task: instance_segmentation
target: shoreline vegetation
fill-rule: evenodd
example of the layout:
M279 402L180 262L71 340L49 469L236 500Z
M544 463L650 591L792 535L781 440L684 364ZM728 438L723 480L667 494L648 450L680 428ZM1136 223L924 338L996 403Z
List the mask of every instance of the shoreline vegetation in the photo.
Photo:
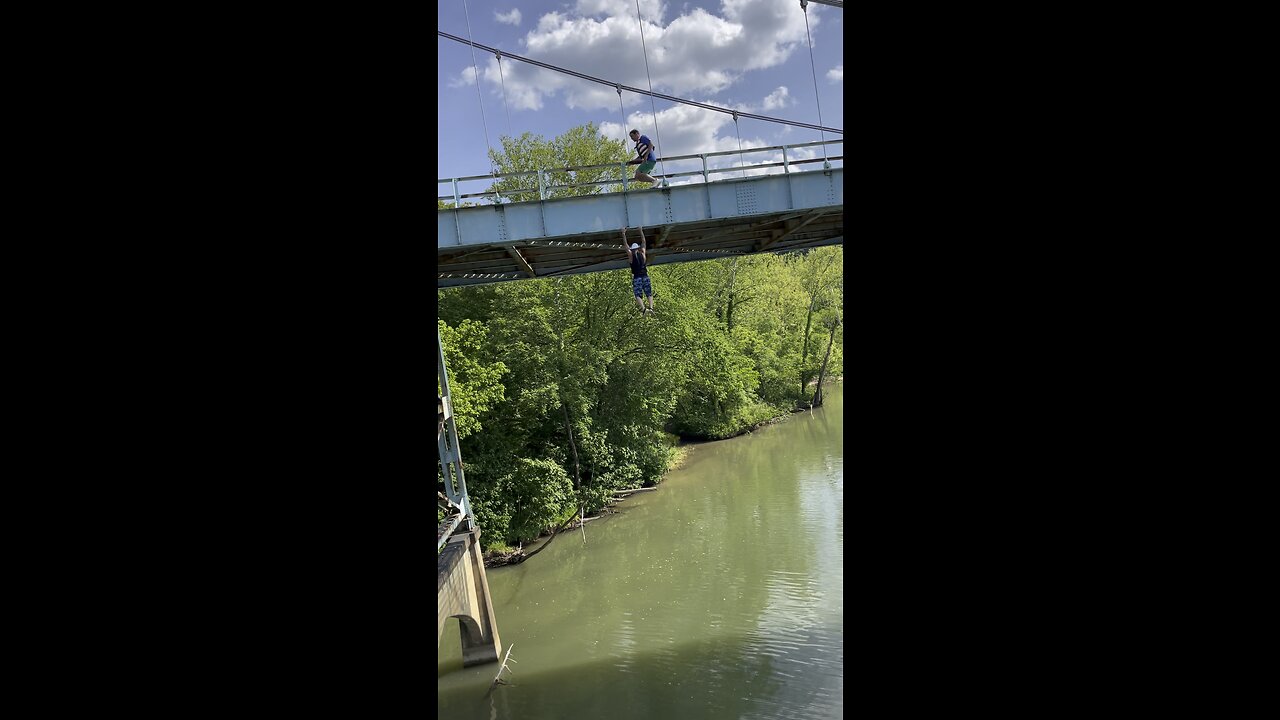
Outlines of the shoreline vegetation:
M548 546L560 532L576 530L588 523L607 516L622 513L614 507L620 502L638 493L656 491L660 488L661 480L656 485L613 491L613 499L597 514L577 521L578 513L574 511L558 528L548 528L526 548L522 545L515 548L507 547L496 547L483 553L485 568L491 568L522 563ZM786 412L743 428L723 438L711 439L681 439L680 444L672 448L671 458L663 477L684 465L697 444L730 439L751 433L760 428L780 422L794 414L814 409L811 404L806 403ZM843 375L823 379L824 383L843 381ZM808 384L813 387L819 383L816 379Z
M776 255L765 254L658 265L649 272L658 302L654 314L639 313L628 269L438 289L437 339L447 360L448 388L470 503L477 524L483 529L482 548L508 564L530 558L583 517L607 516L623 491L657 486L696 443L742 436L801 410L823 405L823 389L844 373L843 248L838 245ZM441 468L437 483L443 491L446 479ZM651 241L662 244L659 230Z

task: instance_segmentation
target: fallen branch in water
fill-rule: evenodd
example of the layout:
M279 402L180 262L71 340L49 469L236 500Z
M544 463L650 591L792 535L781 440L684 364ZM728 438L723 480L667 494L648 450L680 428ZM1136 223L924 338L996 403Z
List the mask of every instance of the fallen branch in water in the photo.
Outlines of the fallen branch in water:
M516 562L523 562L531 558L546 548L555 538L559 533L567 527L574 519L578 517L578 513L576 510L560 527L556 528L548 539L534 551L526 555Z
M639 492L655 491L659 488L655 487L650 487L634 488L614 491L614 495L617 497L625 497L631 494Z
M504 670L514 673L507 665L508 660L514 644L513 642L508 648L501 664L498 672L488 689L486 693L486 697L490 694L495 687L499 685L511 685L506 681L501 679L501 675ZM513 663L517 661L511 660Z

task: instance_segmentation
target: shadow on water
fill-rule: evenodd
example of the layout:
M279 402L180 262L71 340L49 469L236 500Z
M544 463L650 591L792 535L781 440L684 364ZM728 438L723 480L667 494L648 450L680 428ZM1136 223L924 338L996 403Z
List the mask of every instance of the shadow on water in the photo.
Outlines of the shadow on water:
M624 663L618 658L606 658L544 670L526 666L513 666L514 674L503 673L510 685L501 685L487 692L498 664L472 668L439 683L438 717L456 720L471 718L606 718L616 720L663 718L837 718L843 713L842 626L822 626L791 639L797 647L826 649L832 653L829 664L791 657L786 648L762 649L756 639L748 636L719 636L678 643L662 649L630 653Z

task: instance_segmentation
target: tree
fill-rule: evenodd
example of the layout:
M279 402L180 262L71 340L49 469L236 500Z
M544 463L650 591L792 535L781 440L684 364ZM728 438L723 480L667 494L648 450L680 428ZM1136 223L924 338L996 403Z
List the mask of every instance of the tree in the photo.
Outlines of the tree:
M830 332L826 353L819 372L817 388L812 403L814 407L822 405L823 401L822 390L822 386L828 367L828 363L831 357L837 327L841 324L841 316L839 307L837 307L834 318L829 320ZM843 284L841 283L836 287L842 295Z
M810 252L662 265L650 269L662 314L658 320L636 315L628 269L438 291L442 338L450 354L449 360L470 496L487 548L527 541L544 529L567 526L577 512L593 513L613 500L616 490L656 484L669 467L676 433L689 438L730 437L811 399L821 405L823 384L842 371L841 248L820 248ZM819 377L817 397L795 379ZM579 194L599 191L581 187Z
M456 205L451 201L442 200L438 198L438 210L453 209ZM455 207L476 207L480 204L470 201L464 201L460 204Z
M502 150L490 150L489 156L498 174L522 173L549 170L546 176L548 185L560 186L603 181L621 178L621 170L618 166L631 158L626 145L622 140L613 140L601 135L594 122L572 128L550 140L526 132L515 138L502 136ZM535 174L502 178L490 186L489 190L518 201L538 200L538 180ZM568 188L562 187L547 191L547 199L596 194L612 189L607 186L588 185ZM607 164L616 166L587 170L568 171L562 168Z
M451 400L459 441L482 429L480 417L504 397L504 387L500 379L509 369L501 362L484 362L480 355L488 333L487 328L479 322L464 319L456 328L448 326L444 320L438 320L438 329L442 340L449 374Z
M814 373L815 368L808 363L810 344L810 333L814 313L830 306L833 301L832 291L843 278L843 263L842 248L838 247L817 249L802 256L798 261L804 289L809 299L808 313L806 318L800 367L800 385L802 394L806 393L808 384Z

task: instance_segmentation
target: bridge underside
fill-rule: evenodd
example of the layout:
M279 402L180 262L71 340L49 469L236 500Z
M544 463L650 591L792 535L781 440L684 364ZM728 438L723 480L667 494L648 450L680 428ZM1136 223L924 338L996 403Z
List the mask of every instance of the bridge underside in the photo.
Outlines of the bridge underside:
M843 243L843 169L755 177L735 181L531 202L438 211L438 287L484 284L627 268L626 256L621 247L621 227L642 226L649 245L649 265L712 259L747 254L783 252ZM638 238L634 230L627 237Z

